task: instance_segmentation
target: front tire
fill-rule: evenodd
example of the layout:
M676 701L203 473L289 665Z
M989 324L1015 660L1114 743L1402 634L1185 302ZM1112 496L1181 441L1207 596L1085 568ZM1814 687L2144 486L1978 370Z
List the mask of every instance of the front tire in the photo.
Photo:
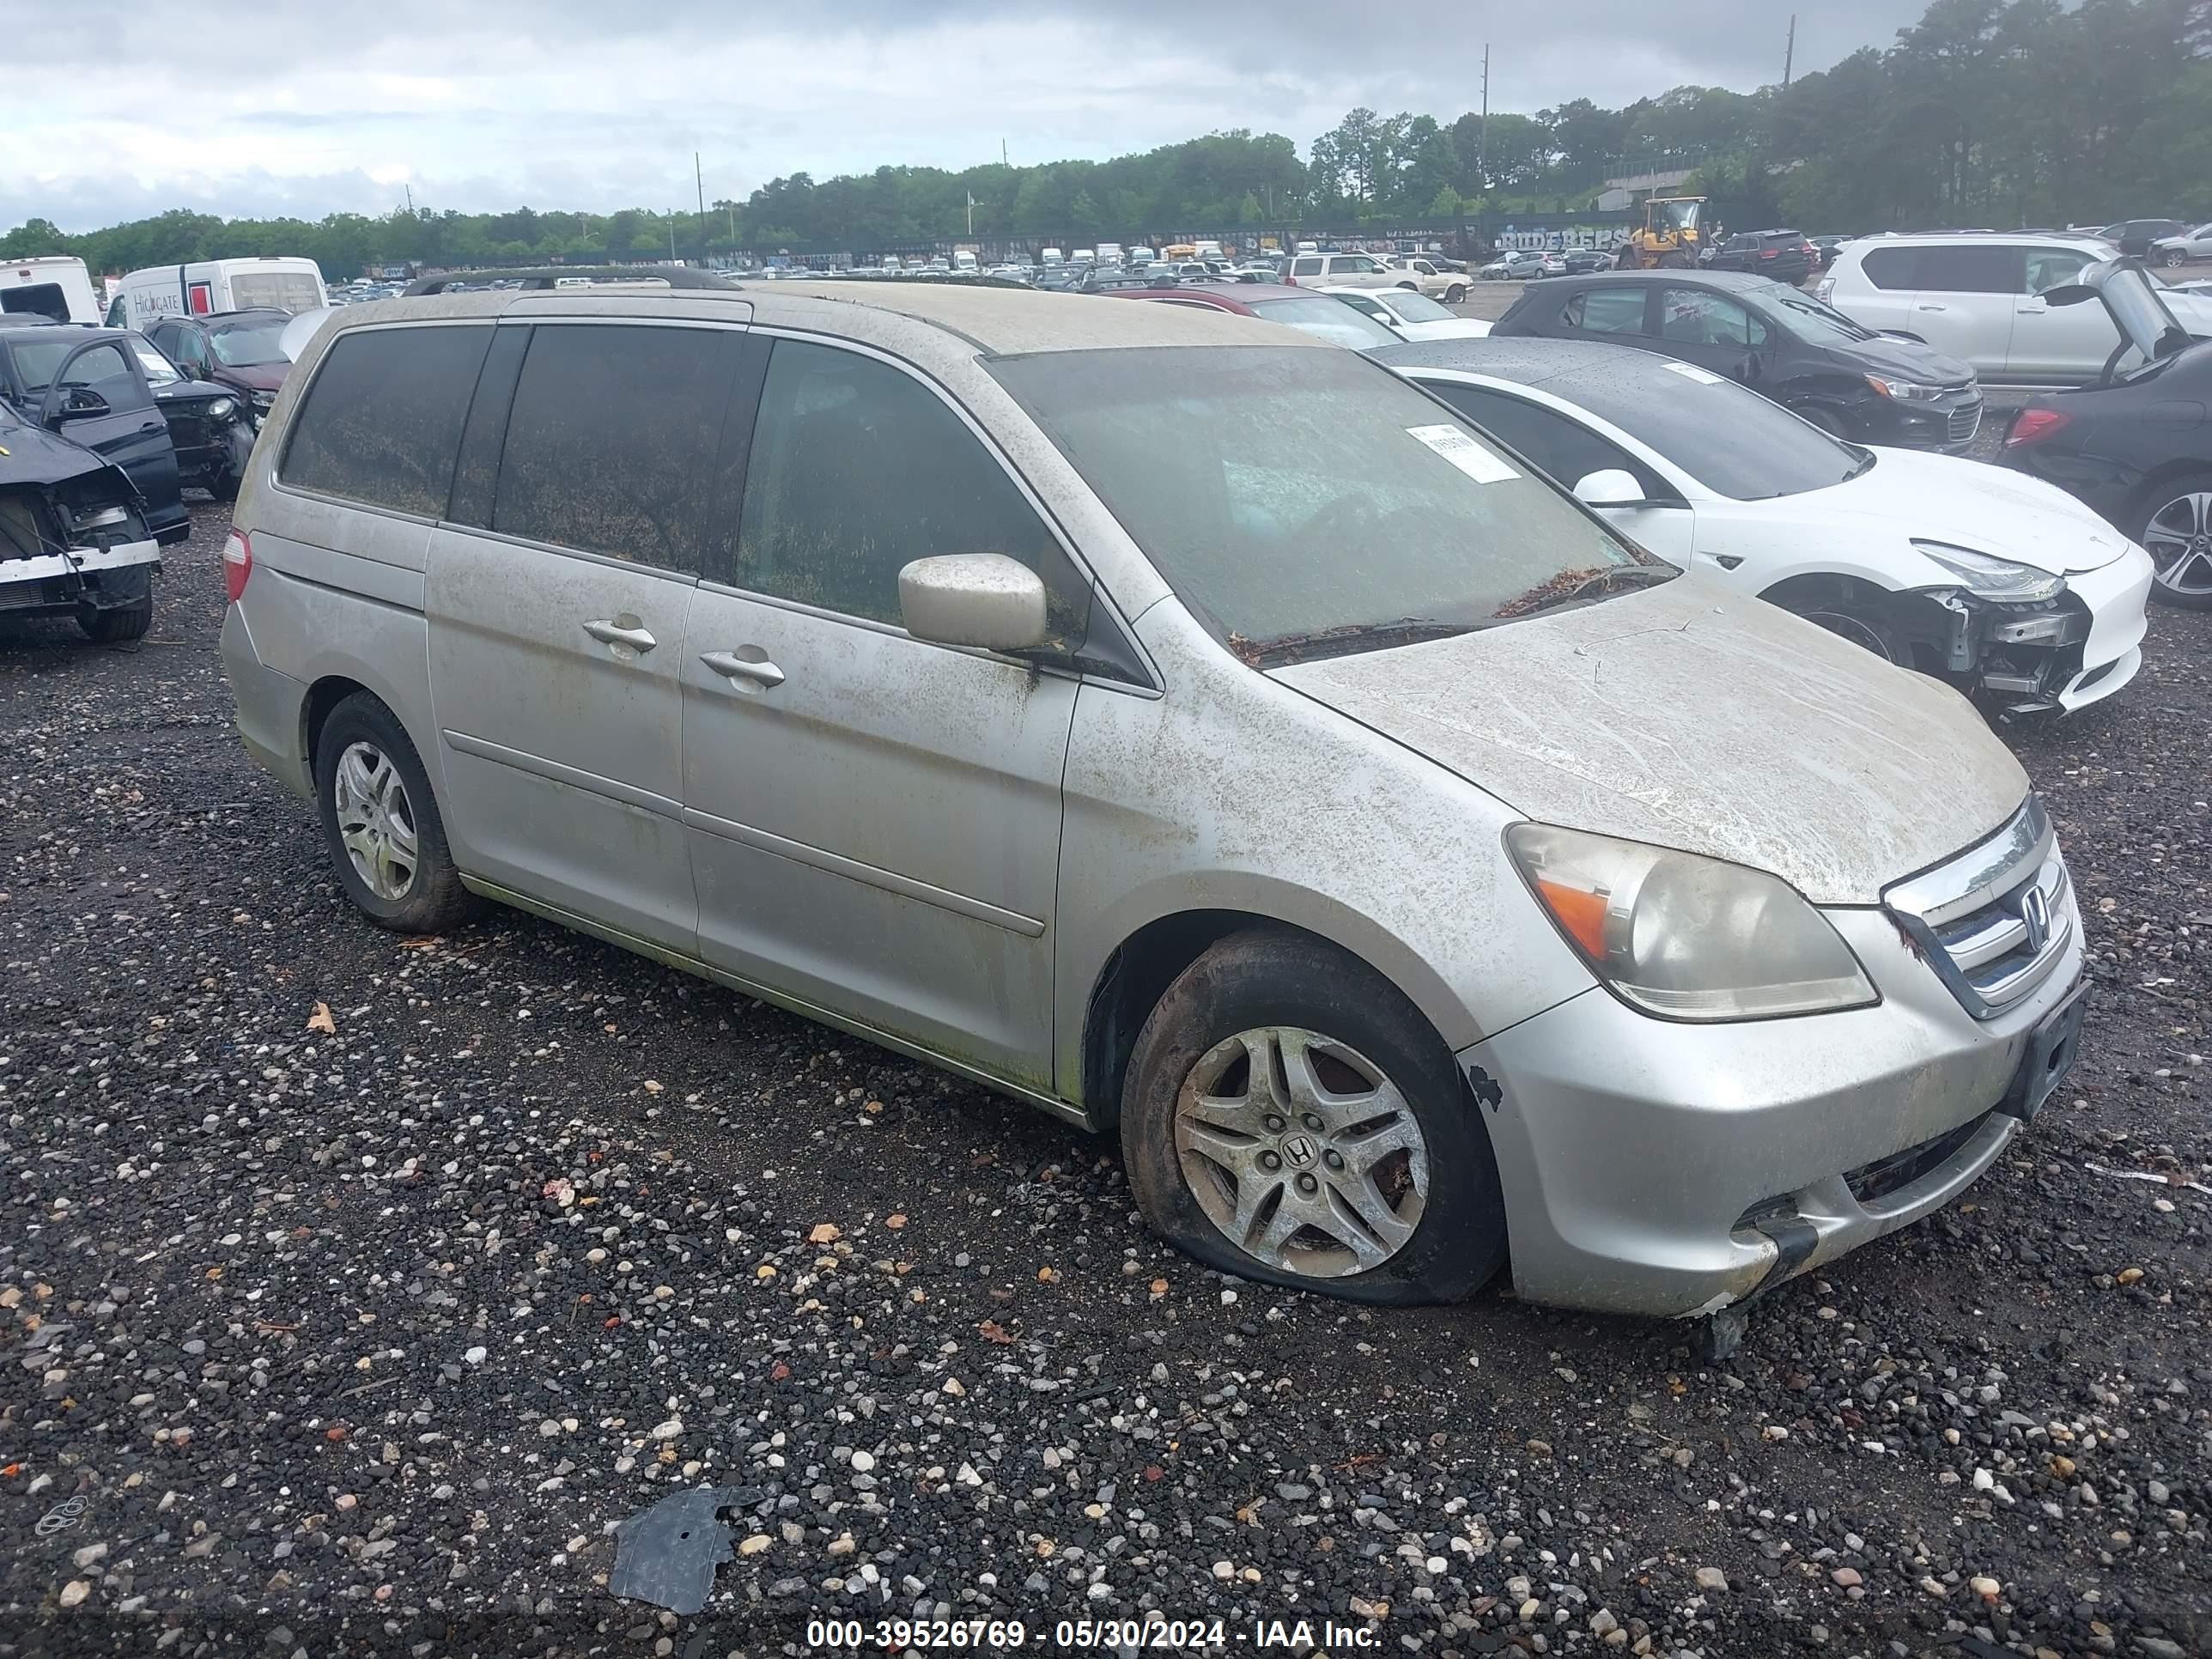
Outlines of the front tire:
M461 883L443 831L441 816L418 754L401 724L386 705L368 692L357 692L341 702L326 720L316 744L315 774L317 797L328 851L346 896L374 923L397 932L422 934L443 931L471 914L478 903Z
M1447 289L1444 298L1447 304L1456 304L1463 302L1466 297L1467 290L1463 284L1454 284Z
M1257 930L1232 934L1212 945L1170 986L1140 1030L1123 1086L1121 1133L1126 1165L1137 1204L1154 1230L1203 1263L1246 1279L1376 1304L1450 1303L1471 1294L1493 1275L1506 1257L1505 1211L1487 1132L1444 1044L1412 1003L1374 970L1339 948L1290 933Z
M1816 406L1795 408L1794 412L1808 422L1831 436L1841 440L1847 439L1848 435L1840 419L1831 411Z
M1899 667L1914 668L1912 657L1887 622L1843 600L1789 598L1776 602L1783 608Z
M151 568L139 567L136 580L143 584L143 592L124 604L104 606L85 605L76 617L82 630L93 643L110 645L138 641L149 631L154 611L154 585ZM132 580L129 572L115 573L114 579L118 586Z
M2179 249L2166 250L2162 256L2162 264L2170 269L2181 267L2186 263L2187 256L2185 252Z
M2178 608L2212 611L2212 471L2197 471L2169 480L2143 495L2129 534L2149 554L2154 567L2151 599Z

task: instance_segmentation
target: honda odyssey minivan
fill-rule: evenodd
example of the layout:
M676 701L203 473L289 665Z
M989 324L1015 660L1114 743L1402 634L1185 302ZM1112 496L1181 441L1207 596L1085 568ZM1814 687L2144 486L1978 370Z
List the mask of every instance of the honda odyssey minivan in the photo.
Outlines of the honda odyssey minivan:
M1027 291L788 281L744 290L673 272L667 290L471 292L350 307L325 323L276 401L236 507L222 646L246 746L316 808L336 879L375 923L416 933L453 927L483 898L531 910L939 1065L1120 1139L1137 1204L1162 1235L1222 1271L1385 1304L1462 1297L1506 1264L1527 1298L1662 1315L1714 1314L1945 1204L2019 1136L2074 1057L2082 945L2064 862L2022 771L1961 696L1797 618L1647 555L1449 408L1358 355L1245 317Z

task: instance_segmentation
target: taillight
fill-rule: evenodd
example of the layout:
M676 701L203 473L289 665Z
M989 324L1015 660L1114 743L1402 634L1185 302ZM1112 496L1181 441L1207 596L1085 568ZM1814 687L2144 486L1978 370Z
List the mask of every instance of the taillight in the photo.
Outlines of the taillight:
M2004 441L2006 448L2023 447L2043 441L2069 424L2070 417L2063 412L2051 409L2031 408L2021 411L2016 415Z
M228 535L222 555L225 585L228 602L234 605L240 601L252 572L253 564L249 537L246 532L234 529Z
M1281 279L1284 285L1291 286L1297 286L1297 283L1294 275L1285 273Z

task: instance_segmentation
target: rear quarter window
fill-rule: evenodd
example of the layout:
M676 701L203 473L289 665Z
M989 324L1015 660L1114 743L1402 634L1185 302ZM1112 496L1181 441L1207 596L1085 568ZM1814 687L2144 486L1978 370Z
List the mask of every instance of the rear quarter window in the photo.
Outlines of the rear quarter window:
M343 334L325 355L294 419L279 469L285 484L368 505L430 518L445 515L462 429L493 327L488 324L358 330Z
M1916 289L1919 285L1917 277L1920 249L1914 247L1884 247L1869 250L1862 258L1861 268L1869 283L1877 289L1890 291Z

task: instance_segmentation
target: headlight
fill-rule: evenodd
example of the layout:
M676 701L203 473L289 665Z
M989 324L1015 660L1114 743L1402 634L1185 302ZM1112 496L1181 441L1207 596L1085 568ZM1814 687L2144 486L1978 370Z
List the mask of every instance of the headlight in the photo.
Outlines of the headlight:
M1968 591L1981 598L2007 602L2032 602L2051 599L2065 591L2064 577L1968 549L1939 543L1915 540L1912 544L1926 558L1954 574Z
M1933 402L1948 394L1952 389L1889 378L1869 373L1864 377L1869 386L1880 395L1896 400L1912 402Z
M1506 830L1505 844L1537 899L1593 971L1626 1001L1648 1012L1680 1020L1726 1021L1836 1010L1872 1004L1879 999L1851 951L1826 918L1784 881L1761 871L1666 848L1524 822Z
M213 399L207 407L207 415L213 420L228 420L236 413L237 405L234 400L228 397Z
M255 390L251 394L252 401L255 409L259 411L265 411L272 407L277 394L273 391Z

